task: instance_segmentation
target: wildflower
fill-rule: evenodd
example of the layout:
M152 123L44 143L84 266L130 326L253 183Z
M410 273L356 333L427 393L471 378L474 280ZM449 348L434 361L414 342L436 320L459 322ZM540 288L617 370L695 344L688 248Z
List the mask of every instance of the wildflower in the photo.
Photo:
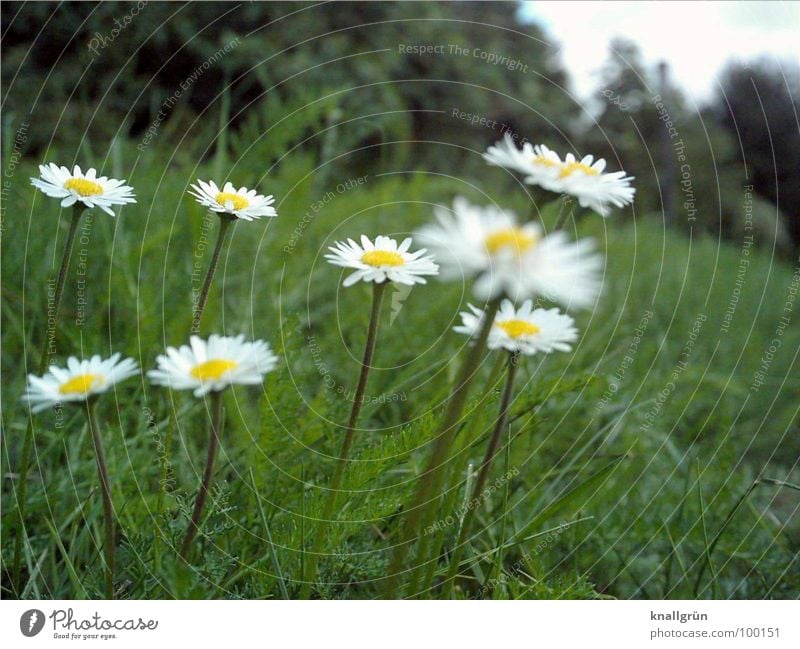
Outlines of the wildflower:
M68 402L83 403L94 446L103 502L105 538L103 544L105 559L105 594L107 599L114 598L114 582L115 550L114 515L109 476L101 435L95 412L96 398L120 382L139 373L135 362L129 358L120 361L120 354L116 353L106 360L97 355L88 360L79 361L75 356L68 359L66 368L50 367L49 374L40 377L29 375L25 397L31 406L31 411L36 412Z
M472 291L480 299L491 299L503 295L512 299L541 297L558 302L566 307L585 308L593 304L601 288L599 272L603 265L602 257L594 252L594 243L589 238L571 242L562 230L545 236L539 223L518 224L515 213L492 206L481 207L470 204L465 198L456 197L452 210L437 207L435 214L438 222L424 227L417 233L440 262L444 279L476 278Z
M224 414L223 410L222 391L230 385L255 385L261 383L265 374L273 370L277 364L277 359L265 341L244 342L244 335L233 337L211 335L207 342L196 336L191 336L190 343L179 348L168 347L165 355L160 355L157 359L158 369L148 371L147 375L154 384L178 390L193 390L194 396L200 398L210 393L210 408L212 415L206 464L191 518L180 551L181 557L186 558L198 531L206 500L211 490L215 462L220 440Z
M571 153L567 154L554 183L555 190L575 197L581 206L592 210L604 217L610 215L611 205L621 208L633 201L635 190L630 184L634 177L627 177L624 171L604 173L606 163L604 159L593 160L593 156L587 155L579 161Z
M79 203L88 208L98 207L114 217L112 206L136 202L132 187L126 185L124 180L111 179L105 176L98 177L95 169L91 168L84 174L79 166L75 165L72 172L66 167L51 163L47 165L39 165L40 178L31 178L31 184L39 189L48 196L62 199L61 206L66 207Z
M264 375L276 367L278 358L271 351L269 345L263 341L245 342L243 335L232 337L211 335L207 342L196 336L191 336L189 345L183 345L179 349L168 347L165 355L159 355L157 359L158 369L148 371L147 376L155 384L178 390L192 390L195 397L202 397L213 391L220 391L233 384L252 385L261 383Z
M532 300L525 300L518 310L510 300L503 300L488 336L487 346L490 350L503 349L511 352L532 355L538 352L549 353L553 351L571 351L570 343L576 341L579 335L572 318L556 309L533 309ZM454 327L455 331L474 337L480 329L484 315L484 311L472 305L468 305L471 312L461 312L462 324Z
M198 179L197 184L191 185L193 191L188 192L203 206L218 214L220 218L220 227L208 270L193 308L192 333L199 333L200 323L208 297L211 285L228 232L235 221L239 220L252 221L263 217L274 217L278 215L273 205L274 199L273 195L266 196L257 194L255 190L249 190L244 187L237 189L228 181L221 190L213 181L205 182Z
M516 370L521 355L533 355L538 352L571 351L570 343L577 340L578 334L572 318L556 309L533 309L532 300L526 300L518 310L510 300L503 300L491 326L487 344L489 349L502 349L508 353L506 378L498 414L472 492L473 501L479 498L484 489L493 462L497 455L501 437L508 428L508 418L513 399ZM473 513L468 511L463 518L456 543L453 549L446 583L447 592L451 591L460 563L461 555L469 537L473 520ZM471 312L461 312L463 324L455 327L455 331L475 337L485 324L486 316L483 310L469 305Z
M483 155L484 159L491 165L510 169L525 175L527 183L544 186L555 181L559 174L562 164L560 157L545 145L533 145L528 142L523 143L521 150L517 148L512 137L507 133L502 141L490 146Z
M337 242L325 256L331 264L357 270L343 281L344 286L351 286L360 280L373 283L373 292L370 316L360 373L341 447L322 509L321 524L326 525L334 514L345 468L348 462L367 385L377 340L381 310L387 286L392 282L408 285L427 283L423 275L438 275L438 267L424 248L412 253L408 252L413 240L408 237L399 244L388 236L378 236L374 243L363 234L360 246L350 238L345 242ZM306 566L300 599L307 598L316 579L319 557L319 547L324 535L324 529L317 536Z
M588 155L579 160L569 152L562 161L558 155L544 145L534 146L526 142L520 151L507 133L504 140L489 147L483 157L489 164L510 169L525 175L525 183L540 186L549 191L572 196L577 199L581 207L590 208L604 217L609 215L612 205L621 208L633 201L635 190L631 185L632 177L626 176L624 171L605 173L606 163L604 159L594 160L594 156Z
M421 249L412 253L408 252L412 242L412 238L406 238L399 244L392 238L379 235L373 243L367 236L361 235L361 245L350 239L345 242L339 242L328 248L331 252L324 256L331 264L357 270L343 281L343 286L348 287L359 281L381 283L388 281L409 285L427 283L423 276L438 274L438 265L433 261L434 257L425 255L426 249Z
M81 361L74 357L68 359L66 368L51 366L48 373L40 377L32 374L28 376L28 385L25 397L34 413L66 403L75 402L83 402L112 388L116 384L139 373L135 362L129 358L120 361L120 354L116 353L109 358L104 360L97 354L90 359Z
M255 190L248 190L245 186L236 190L231 182L226 182L223 188L219 189L213 181L205 182L198 179L197 184L191 185L193 191L188 192L202 205L219 214L227 214L239 219L251 221L264 217L277 217L276 209L272 206L275 200L272 195L266 196L258 194Z

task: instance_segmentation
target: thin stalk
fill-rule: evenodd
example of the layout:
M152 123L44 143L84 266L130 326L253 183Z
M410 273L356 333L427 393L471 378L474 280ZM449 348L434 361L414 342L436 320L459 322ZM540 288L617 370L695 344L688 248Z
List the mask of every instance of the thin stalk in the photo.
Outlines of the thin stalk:
M564 197L558 216L553 228L553 231L557 231L563 228L567 218L573 214L574 208L566 209L567 206L573 203L572 198Z
M397 596L399 576L404 567L410 544L414 539L419 537L419 545L416 557L417 567L413 569L415 574L420 564L424 562L430 535L421 534L429 523L435 512L445 462L454 440L469 391L469 387L478 369L485 352L487 339L502 298L498 297L490 301L474 344L465 357L457 380L449 399L446 412L439 434L434 441L433 448L414 497L399 541L395 548L390 567L387 585L387 598L393 599ZM411 583L415 581L413 573Z
M501 437L506 425L513 395L513 389L517 366L519 359L519 353L509 353L506 380L497 421L490 438L481 467L474 485L471 498L468 504L452 556L447 577L446 590L448 597L452 592L460 562L462 552L467 543L475 511L480 503L482 493L489 475L490 468L496 455Z
M490 371L486 384L488 389L482 398L473 408L471 412L476 413L484 406L484 402L490 397L500 379L506 364L506 360L503 354L497 354L497 360ZM454 453L457 455L477 442L473 434L480 418L474 415L471 420L458 429L457 436L461 438L461 443L454 439ZM422 583L431 584L436 571L437 559L441 555L445 540L445 534L443 530L437 537L436 545L432 549L431 557L434 559L428 562L428 566L422 578ZM467 470L464 488L464 506L458 511L465 512L472 490L475 474L474 468L471 463ZM444 502L443 517L445 512L450 512L453 508L452 499L446 498ZM463 523L463 514L459 519L458 531ZM456 492L456 488L451 491Z
M484 395L481 399L473 408L471 412L477 413L484 407L484 403L489 400L502 376L506 364L506 360L502 354L498 354L496 361L489 373L489 377L486 383L487 389ZM477 442L474 434L480 418L476 416L458 430L458 435L461 439L460 445L456 447L456 453L463 451ZM471 483L470 488L466 490L466 498L471 490Z
M220 216L220 227L217 239L209 267L206 274L203 285L201 289L193 318L192 327L192 333L198 333L203 312L205 307L212 282L226 237L231 225L235 222L235 218L224 214Z
M753 491L760 485L771 485L781 487L786 487L795 490L800 491L800 487L794 484L779 480L767 478L757 478L735 503L726 516L720 528L706 549L705 554L707 558L710 558L723 534L739 510L744 504ZM693 591L695 598L699 597L707 588L707 586L700 592L700 585L703 577L708 566L709 561L702 563L696 578Z
M369 374L371 367L379 329L380 317L385 292L388 282L374 283L372 304L370 318L360 374L347 426L340 451L323 508L321 522L323 526L330 520L335 508L341 483L355 436L357 422L362 407ZM324 537L323 533L318 533L310 554L308 566L308 572L301 590L300 599L307 599L316 576L321 541Z
M14 533L15 538L12 571L12 580L16 593L21 593L21 563L23 539L26 535L24 528L24 523L26 516L26 503L27 481L30 465L30 459L33 442L33 418L29 416L25 434L23 440L18 481L19 485L17 492L17 509L18 515L15 522ZM68 231L64 246L53 299L53 340L55 337L59 312L72 250L80 219L86 206L79 202L74 204ZM45 338L43 351L39 361L38 376L43 375L49 364L50 357L48 344Z
M230 75L226 66L223 72L223 89L221 107L218 126L218 136L216 142L216 147L214 163L214 178L221 178L226 164L226 156L228 141L228 125L230 117L230 111L232 88L230 84Z
M432 559L428 564L422 583L427 584L432 584L434 580L438 563L438 557L440 557L445 543L446 532L443 528L437 536L437 540L431 553ZM464 488L463 503L458 512L466 512L471 494L475 476L475 472L473 464L469 463L467 469ZM452 511L454 502L458 498L458 493L457 489L451 489L452 494L444 499L445 505L444 511L448 512ZM458 518L458 531L460 531L464 518L462 514L457 514ZM423 597L430 598L431 594L430 588L424 592Z
M263 526L266 534L266 539L268 544L277 582L282 596L284 600L289 600L290 596L284 580L283 573L275 549L266 515L257 491L256 485L252 468L249 471L253 493L255 497L261 520Z
M513 436L510 429L510 425L507 420L506 425L509 429L508 434L508 440L505 447L504 480L505 480L503 501L502 506L502 514L500 522L500 549L494 565L496 576L498 583L503 579L503 563L505 556L504 547L507 539L506 532L507 527L506 522L509 513L510 481L508 477L512 474L509 473L511 450Z
M104 542L105 562L105 599L114 599L114 591L115 553L114 515L108 471L102 440L96 417L94 400L90 399L86 404L87 419L90 427L95 451L103 501L105 538Z
M469 462L467 469L467 473L465 483L464 497L461 511L465 513L469 510L470 495L473 490L474 479L476 475L473 463ZM459 523L458 530L459 534L464 525L465 515L459 515Z
M162 451L159 460L159 476L158 493L155 508L158 519L158 526L160 531L160 526L164 524L165 499L169 488L169 479L170 469L169 454L172 446L173 432L173 427L169 425L169 421L167 421L167 426L161 446ZM161 570L162 545L170 546L163 533L160 539L154 542L155 564L157 572ZM158 426L155 422L153 425ZM158 434L158 427L156 431Z
M532 200L530 209L528 215L528 222L536 221L539 215L539 209L536 201Z
M210 492L210 488L213 476L215 462L218 449L223 416L223 403L221 391L213 391L210 395L212 418L209 444L205 469L199 491L196 497L193 513L181 547L180 556L185 559L193 541L197 534L206 500Z
M85 207L82 203L77 203L73 206L73 210L65 243L55 289L53 311L54 325L54 333L62 298L72 249L80 220ZM38 371L39 375L43 374L47 368L49 363L48 347L45 344L45 349L40 360Z

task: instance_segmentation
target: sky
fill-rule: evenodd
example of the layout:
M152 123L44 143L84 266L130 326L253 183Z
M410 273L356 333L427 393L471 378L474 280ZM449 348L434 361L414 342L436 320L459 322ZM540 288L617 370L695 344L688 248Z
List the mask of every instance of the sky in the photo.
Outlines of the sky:
M698 102L710 99L717 84L717 76L728 59L747 61L763 55L776 60L800 62L800 2L535 2L522 2L520 13L521 20L537 22L559 46L561 60L572 76L572 90L584 100L597 88L599 69L608 57L608 46L614 36L624 36L639 44L645 63L654 65L663 59L670 63L671 79Z

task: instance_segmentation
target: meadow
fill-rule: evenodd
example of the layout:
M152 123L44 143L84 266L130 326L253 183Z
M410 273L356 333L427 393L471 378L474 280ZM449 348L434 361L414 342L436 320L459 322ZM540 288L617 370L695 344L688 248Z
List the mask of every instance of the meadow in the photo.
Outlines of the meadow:
M30 158L17 163L3 213L3 595L27 598L94 598L103 596L102 515L91 436L80 408L34 415L35 450L27 497L22 590L15 593L7 572L14 551L15 473L30 412L20 395L45 346L55 343L58 358L120 352L148 370L167 346L185 344L192 326L192 302L210 256L219 223L186 193L195 178L225 179L275 195L278 218L235 223L209 298L201 331L268 340L281 361L260 387L235 386L224 394L224 424L215 484L192 561L177 556L203 465L210 415L208 402L131 378L97 404L119 526L116 588L119 598L294 598L302 593L304 567L321 539L319 574L307 595L320 598L382 598L403 512L413 493L468 340L451 331L472 295L464 282L389 288L372 372L339 506L330 525L320 519L358 375L369 315L370 289L362 284L341 288L342 273L322 259L330 244L350 236L385 234L401 239L431 220L433 207L461 193L477 203L497 203L552 226L558 208L529 192L506 171L483 166L479 178L409 171L398 159L381 159L361 172L340 174L335 157L321 164L294 141L307 125L289 109L283 122L265 108L263 119L286 126L252 137L223 130L216 141L177 142L166 129L143 149L120 137L104 158L85 139L77 152L51 145L45 160L103 167L136 188L137 201L112 218L96 209L85 212L77 238L55 341L48 340L48 301L69 214L28 185L38 168ZM606 257L602 295L592 310L574 315L581 335L572 352L523 358L505 437L491 475L492 494L480 502L454 589L447 592L448 560L501 395L497 352L486 354L468 402L430 536L433 551L416 597L513 598L796 598L800 593L798 374L797 292L800 272L762 241L723 241L702 231L680 232L635 212L633 218L588 216L566 225L570 236L592 236Z

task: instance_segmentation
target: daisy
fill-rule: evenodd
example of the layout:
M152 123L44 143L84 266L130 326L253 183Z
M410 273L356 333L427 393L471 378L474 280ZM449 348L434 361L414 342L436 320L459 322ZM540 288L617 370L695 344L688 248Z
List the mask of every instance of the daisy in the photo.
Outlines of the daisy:
M438 223L423 227L417 234L441 263L443 279L476 278L473 290L478 299L490 299L504 295L512 299L543 297L568 307L585 308L593 304L601 289L600 274L603 264L602 257L594 252L594 244L589 238L571 242L563 231L557 231L545 236L540 225L534 222L518 225L515 213L492 206L482 207L472 205L465 198L457 197L451 210L439 207L435 211Z
M478 500L484 491L491 467L498 453L501 439L505 433L510 445L512 437L510 430L509 413L513 402L515 378L520 355L533 355L538 352L549 353L553 351L571 351L570 343L577 340L578 334L572 318L561 313L556 309L533 309L532 300L526 300L518 310L510 300L503 300L491 324L486 347L493 350L501 349L508 352L506 376L498 414L472 489L472 502ZM444 595L448 596L457 575L463 548L467 546L472 524L474 507L469 509L463 517L457 540L450 559L450 567L445 581L448 585ZM469 304L470 312L461 312L463 325L454 327L455 331L477 339L484 324L487 313Z
M395 239L381 235L377 236L374 243L367 236L361 235L361 246L351 239L346 242L338 242L328 249L332 252L324 256L333 265L356 269L356 273L349 275L342 284L347 288L359 281L382 283L388 281L409 285L426 283L424 275L438 275L438 266L431 255L425 256L426 248L412 253L408 252L413 238L406 238L398 245Z
M579 160L569 152L562 162L558 155L544 145L533 146L529 143L523 144L522 149L518 149L512 138L507 133L504 140L488 148L483 157L489 164L514 170L525 175L525 182L532 185L538 185L549 191L574 196L582 207L591 209L605 217L611 212L611 206L623 207L633 201L635 190L630 184L634 178L626 176L624 171L604 173L606 163L604 159L595 160L590 154Z
M548 185L556 180L560 171L562 163L557 153L553 151L544 145L533 145L528 142L523 143L521 150L517 148L513 138L507 132L503 140L489 147L483 157L491 165L506 168L525 174L528 184Z
M197 184L191 184L192 189L189 193L196 198L198 203L217 213L231 215L236 218L248 221L252 221L262 217L276 217L277 213L273 205L275 199L272 195L266 196L258 194L255 190L248 190L245 186L236 190L231 182L226 182L223 188L219 189L213 181L205 182L198 179Z
M569 343L577 341L578 335L573 318L560 312L557 308L547 309L533 309L532 300L525 300L520 308L516 309L511 301L504 299L490 329L487 345L489 349L504 349L510 352L532 355L538 352L549 353L555 351L571 351ZM484 311L470 304L468 306L471 312L461 312L463 325L454 327L455 331L473 337L477 335L484 316Z
M207 342L196 336L191 336L189 345L184 345L179 348L167 347L166 354L157 356L158 369L148 371L147 376L155 384L178 390L194 390L194 397L202 397L213 391L220 391L233 384L250 385L261 384L264 375L276 367L278 358L272 353L268 344L263 341L245 342L243 335L232 337L211 335Z
M426 283L424 276L438 274L438 266L424 248L410 254L411 238L406 238L398 245L397 241L389 237L378 235L373 243L366 235L360 237L361 245L350 239L345 242L337 242L324 257L332 264L357 270L344 280L343 285L348 287L361 280L372 284L372 305L360 373L338 456L324 501L320 519L325 526L337 510L337 501L350 452L356 436L358 420L363 403L377 340L383 301L390 282L411 286ZM303 577L300 599L309 598L312 585L316 582L318 563L326 531L324 527L316 536Z
M264 375L275 368L278 360L265 341L245 342L243 335L232 337L211 335L207 341L191 335L190 344L178 348L168 347L165 355L160 355L157 359L158 369L149 371L147 375L154 384L165 386L178 390L192 389L195 397L201 398L210 393L210 408L212 415L206 464L199 490L196 497L192 515L181 546L180 556L185 559L198 532L206 500L210 493L215 461L219 445L224 416L222 391L231 384L254 385L261 383Z
M67 368L49 367L49 373L42 376L29 375L25 397L34 413L69 402L86 404L84 408L93 442L100 481L100 490L103 500L103 517L105 536L102 544L105 558L105 597L112 600L114 596L115 534L114 512L108 468L106 464L102 437L95 411L96 397L118 383L139 373L139 369L133 359L127 358L120 361L120 354L116 353L104 361L99 355L80 361L74 357L67 358Z
M568 153L553 184L557 191L574 196L582 207L591 209L604 217L608 216L612 205L620 208L632 203L636 189L629 184L635 178L626 176L624 171L604 173L606 163L604 159L593 160L593 156L589 155L578 161L573 154Z
M272 195L264 196L244 187L236 189L231 182L226 182L221 191L213 181L205 182L198 179L197 184L192 184L189 193L196 198L197 202L220 215L220 227L209 267L196 301L192 323L192 333L198 332L201 320L222 249L231 226L238 219L251 221L264 217L274 217L278 215L273 205L275 199Z
M116 353L104 361L98 354L87 360L79 360L75 357L68 358L66 368L51 366L48 373L43 376L29 375L27 390L24 397L29 403L34 413L69 402L84 402L94 396L105 392L118 383L139 373L139 369L133 359L127 358L120 361L120 354Z
M40 178L31 178L31 184L39 189L48 196L63 199L60 206L67 207L79 202L89 208L97 206L112 216L114 216L111 206L136 202L132 187L125 185L125 180L110 179L105 176L97 177L97 171L92 167L84 174L79 166L75 165L72 172L66 167L51 163L47 165L39 165Z

